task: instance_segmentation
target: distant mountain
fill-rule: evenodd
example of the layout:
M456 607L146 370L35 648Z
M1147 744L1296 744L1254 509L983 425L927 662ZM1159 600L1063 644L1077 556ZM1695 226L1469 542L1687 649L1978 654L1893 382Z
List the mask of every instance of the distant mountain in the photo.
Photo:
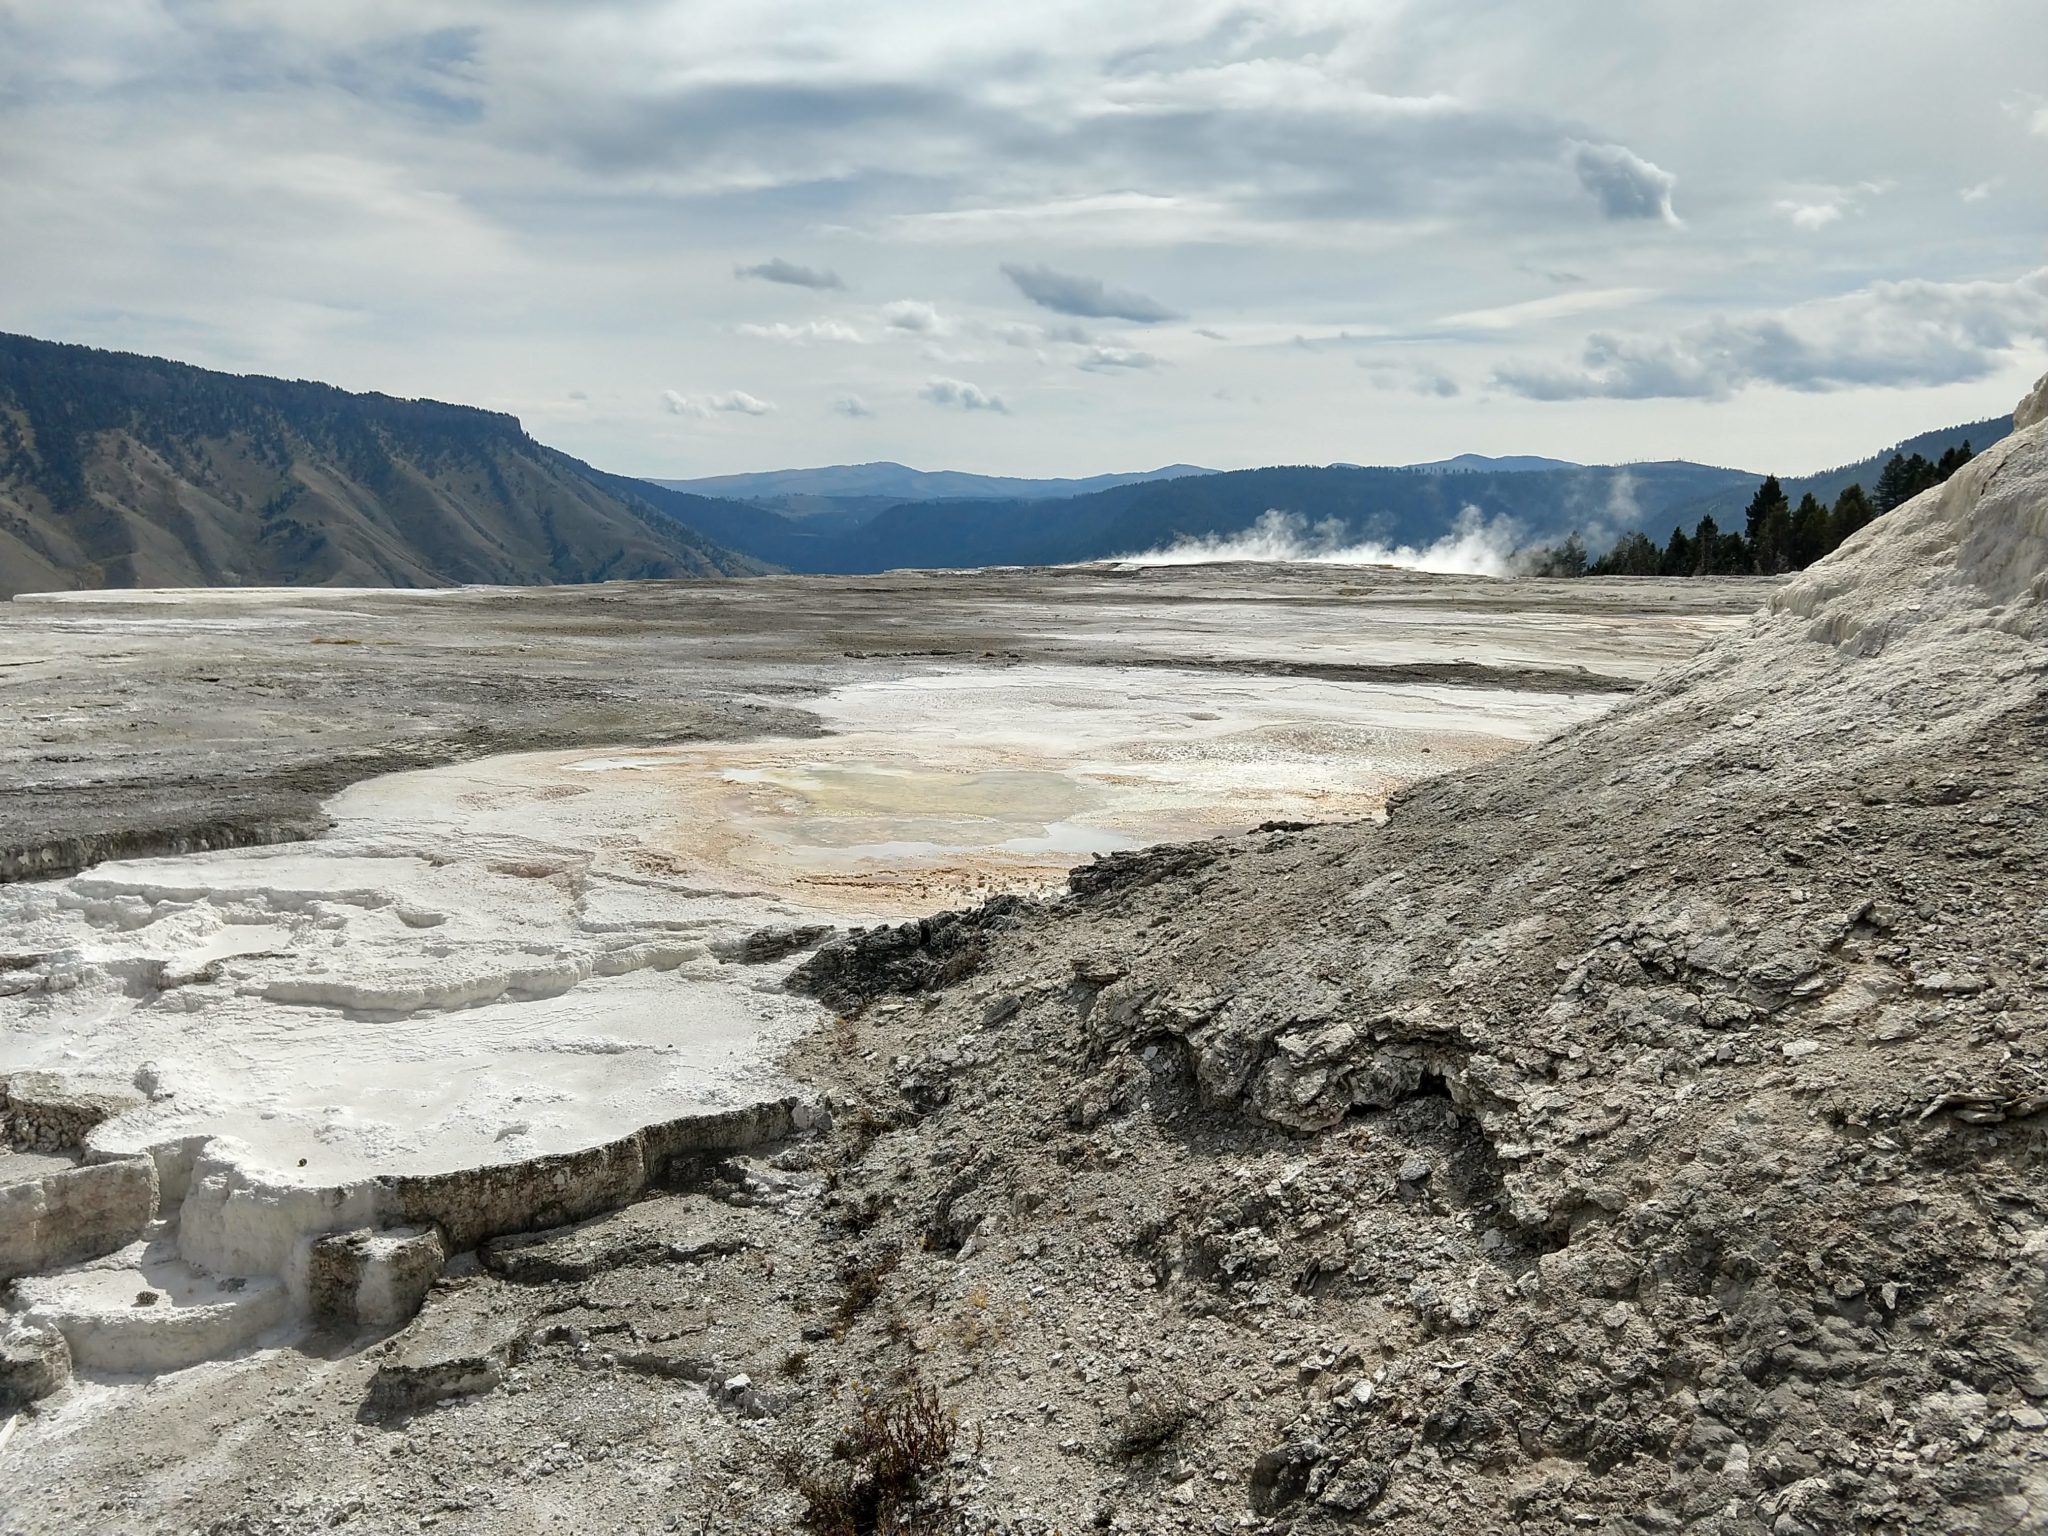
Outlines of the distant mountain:
M1107 474L1089 477L1036 479L986 475L956 471L921 471L893 462L880 462L728 475L685 480L656 480L662 487L683 492L743 500L800 495L885 498L893 503L917 500L996 498L1017 500L1066 498L1129 484L1215 473L1197 466L1176 464L1149 471Z
M1452 458L1407 466L1417 471L1433 473L1504 472L1538 472L1579 468L1574 462L1529 455L1514 455L1494 457L1462 452Z
M425 586L472 582L529 584L760 572L763 562L720 546L638 494L600 483L588 466L531 440L511 416L453 405L346 392L325 385L219 373L164 360L0 334L0 596L31 590L160 585L334 585Z
M1286 467L1229 472L1131 484L1064 500L958 499L899 503L851 530L826 530L758 508L738 517L725 509L658 503L711 537L795 571L856 573L900 567L1064 563L1134 554L1189 538L1228 535L1249 528L1269 509L1298 514L1312 523L1338 523L1342 540L1426 544L1443 536L1467 506L1490 518L1510 518L1529 542L1543 542L1573 528L1618 531L1647 524L1672 508L1740 489L1745 498L1760 477L1746 472L1682 463L1533 471L1514 469L1444 474L1418 468Z
M1176 464L1149 471L1076 478L1028 479L948 471L923 471L888 461L854 465L843 465L652 482L667 489L693 494L785 505L777 508L802 515L795 503L813 497L839 503L851 499L891 505L911 501L982 498L1020 500L1071 498L1124 485L1214 473L1196 466Z
M1703 514L1734 528L1764 473L1675 461L1589 467L1528 456L1499 459L1464 454L1454 459L1397 468L1347 466L1267 468L1134 482L1066 499L977 497L906 501L841 524L784 516L758 506L744 512L658 503L713 538L795 571L861 573L898 567L1059 564L1137 554L1188 539L1226 537L1251 528L1268 510L1293 514L1313 525L1332 525L1332 542L1426 545L1444 536L1468 507L1488 520L1507 520L1522 544L1552 544L1576 529L1596 554L1624 532L1640 529L1662 544L1675 526L1692 527ZM1872 489L1885 460L1896 450L1933 457L1966 438L1979 449L2007 435L2010 418L1996 418L1922 435L1856 464L1783 483L1795 501L1808 488L1829 501L1854 479Z

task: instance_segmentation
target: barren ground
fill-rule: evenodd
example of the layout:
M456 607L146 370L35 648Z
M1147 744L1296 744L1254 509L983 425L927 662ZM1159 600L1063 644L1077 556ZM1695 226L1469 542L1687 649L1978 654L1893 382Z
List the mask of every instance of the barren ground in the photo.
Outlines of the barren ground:
M1660 681L1553 741L1398 792L1388 822L1259 831L1097 863L1067 896L831 943L794 980L840 1020L802 1036L779 1066L831 1111L831 1128L693 1166L620 1212L459 1259L398 1336L312 1334L146 1382L87 1373L24 1419L0 1457L10 1531L791 1530L804 1518L803 1478L849 1471L832 1446L860 1402L928 1388L959 1422L923 1529L1825 1532L2042 1528L2047 1228L2038 1209L2043 716L2037 601L1957 546L1999 473L2040 501L2026 437L1898 518L1920 565L1879 560L1868 536L1811 577L1748 623L1765 590L1745 583L1518 585L1300 570L1023 573L436 597L211 595L183 604L15 605L0 684L23 701L9 745L40 786L0 803L8 843L31 861L172 846L202 825L244 841L316 821L318 798L372 769L504 751L684 742L683 752L752 752L783 798L714 809L755 839L721 866L795 891L841 837L790 838L854 791L806 754L743 740L816 731L818 700L935 677L1079 666L1286 679L1482 701L1497 740L1527 702Z

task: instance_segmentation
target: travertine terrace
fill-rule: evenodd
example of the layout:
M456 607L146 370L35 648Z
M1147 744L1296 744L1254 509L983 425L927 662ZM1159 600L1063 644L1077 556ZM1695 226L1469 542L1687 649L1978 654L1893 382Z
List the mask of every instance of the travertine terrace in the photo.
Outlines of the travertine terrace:
M61 1334L79 1371L162 1371L224 1356L307 1324L401 1322L448 1257L489 1238L613 1207L673 1178L677 1161L783 1136L830 1118L782 1064L821 1010L780 985L791 961L833 931L1011 892L1047 893L1077 859L1267 822L1374 817L1398 785L1508 753L1609 707L1635 679L1739 618L1760 589L1711 583L1596 591L1382 573L1228 568L1171 572L1104 569L539 591L138 593L16 602L0 622L14 781L0 808L7 836L0 1053L9 1093L8 1232L0 1254L28 1326Z

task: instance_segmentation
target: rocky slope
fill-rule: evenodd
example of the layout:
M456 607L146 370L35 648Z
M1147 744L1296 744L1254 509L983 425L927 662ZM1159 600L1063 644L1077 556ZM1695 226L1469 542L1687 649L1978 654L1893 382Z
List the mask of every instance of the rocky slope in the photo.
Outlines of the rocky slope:
M1251 1516L1295 1529L2032 1530L2048 1528L2048 1212L2040 1195L2048 1104L2048 833L2048 425L2033 425L1779 593L1760 620L1596 722L1495 767L1419 786L1382 829L1314 827L1134 857L1079 873L1073 900L1049 911L999 910L827 951L798 974L843 1008L915 991L918 1004L849 1025L847 1054L880 1133L829 1194L851 1254L897 1245L871 1350L900 1322L915 1358L1005 1436L983 1495L995 1507L1153 1530ZM944 1333L979 1288L1023 1336L984 1361Z
M2037 393L2014 436L1775 594L1766 613L1597 721L1493 766L1419 785L1381 826L1286 827L1095 863L1059 904L1001 903L828 945L790 977L843 1015L792 1063L835 1108L835 1128L774 1152L676 1171L681 1192L460 1265L390 1344L161 1381L112 1428L62 1401L21 1438L10 1529L397 1530L837 1530L1871 1533L2048 1530L2048 1061L2048 831L2048 434Z
M596 484L588 467L531 440L510 416L430 402L351 394L323 385L220 374L161 360L0 335L0 594L85 587L232 585L434 586L468 582L524 584L752 573L766 568L657 513L645 499Z

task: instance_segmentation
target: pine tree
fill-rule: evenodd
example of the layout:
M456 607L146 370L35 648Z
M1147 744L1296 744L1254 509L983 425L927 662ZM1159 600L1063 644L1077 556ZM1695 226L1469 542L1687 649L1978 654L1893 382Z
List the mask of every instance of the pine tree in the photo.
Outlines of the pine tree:
M1762 482L1747 508L1745 539L1750 561L1756 570L1765 574L1776 574L1790 567L1791 506L1778 480L1773 474Z
M1895 453L1880 475L1875 502L1880 513L1889 511L1938 484L1946 477L1938 465L1917 453L1908 458Z
M1729 532L1719 535L1718 548L1714 562L1717 574L1738 575L1750 573L1754 568L1748 543L1740 533Z
M1831 548L1839 545L1879 515L1859 483L1853 483L1839 495L1830 514L1831 528Z
M1548 568L1540 574L1571 578L1584 577L1588 570L1588 557L1580 535L1575 529L1567 537L1564 543L1548 552Z
M1693 575L1717 574L1716 563L1721 546L1722 536L1714 519L1709 515L1702 517L1696 527L1693 542L1694 558Z
M1792 569L1802 569L1826 555L1833 546L1831 541L1832 523L1829 512L1812 493L1808 492L1802 498L1790 520L1790 556Z
M1660 554L1655 544L1642 531L1632 531L1621 536L1616 542L1593 566L1592 575L1653 576L1660 573Z
M1875 513L1881 514L1909 499L1911 494L1911 473L1903 455L1895 453L1880 472L1872 504Z
M1674 527L1661 557L1660 574L1667 576L1690 576L1695 574L1694 544L1681 527Z

